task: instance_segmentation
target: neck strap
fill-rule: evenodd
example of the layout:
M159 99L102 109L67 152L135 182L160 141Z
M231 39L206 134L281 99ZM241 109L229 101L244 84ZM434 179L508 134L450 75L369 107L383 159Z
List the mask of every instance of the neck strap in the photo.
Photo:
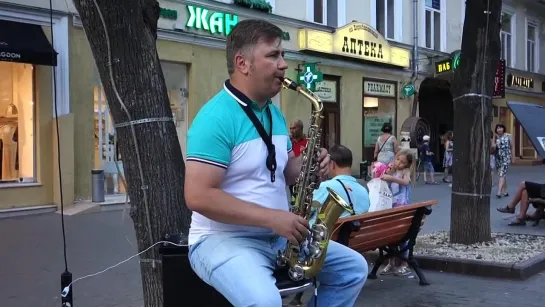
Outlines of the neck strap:
M275 146L272 142L272 131L273 125L272 116L269 105L265 106L267 114L269 119L270 124L269 131L268 135L265 129L262 124L257 117L252 109L253 102L245 95L237 89L231 85L230 81L228 79L225 83L225 87L235 96L243 103L239 103L240 106L251 121L258 132L260 136L266 145L268 152L266 160L266 165L267 169L271 172L271 182L275 182L275 173L277 168Z

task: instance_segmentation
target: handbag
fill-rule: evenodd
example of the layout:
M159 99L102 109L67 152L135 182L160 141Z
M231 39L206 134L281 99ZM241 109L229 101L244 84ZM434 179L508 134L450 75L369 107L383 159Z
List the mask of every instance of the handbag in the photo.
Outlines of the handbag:
M376 162L378 158L378 154L380 154L380 153L382 150L384 146L392 136L391 134L390 137L389 137L385 140L383 144L380 148L378 153L377 152L377 156L374 157L372 161L372 163Z

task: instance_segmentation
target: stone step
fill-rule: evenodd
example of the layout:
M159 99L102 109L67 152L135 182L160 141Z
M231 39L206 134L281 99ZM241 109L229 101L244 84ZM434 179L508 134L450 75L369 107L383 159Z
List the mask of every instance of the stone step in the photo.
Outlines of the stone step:
M45 205L41 206L35 206L19 207L7 209L0 209L0 219L5 218L10 218L14 217L41 214L53 213L57 210L57 206L53 205Z

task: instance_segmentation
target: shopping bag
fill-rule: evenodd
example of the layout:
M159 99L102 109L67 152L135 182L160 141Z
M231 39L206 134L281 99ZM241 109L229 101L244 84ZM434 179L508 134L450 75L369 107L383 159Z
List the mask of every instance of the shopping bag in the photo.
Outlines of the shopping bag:
M386 181L377 178L370 180L367 184L369 191L370 206L368 212L372 212L382 210L391 209L393 204L393 196L391 191Z

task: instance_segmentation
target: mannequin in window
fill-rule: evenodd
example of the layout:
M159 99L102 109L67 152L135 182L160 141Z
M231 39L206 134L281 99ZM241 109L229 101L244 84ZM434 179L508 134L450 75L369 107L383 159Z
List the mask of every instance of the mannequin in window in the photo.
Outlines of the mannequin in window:
M2 121L0 121L0 138L2 141L2 179L16 179L18 176L16 168L17 147L17 143L14 138L15 133L17 129L17 121L16 121L18 112L17 108L14 104L10 104Z

